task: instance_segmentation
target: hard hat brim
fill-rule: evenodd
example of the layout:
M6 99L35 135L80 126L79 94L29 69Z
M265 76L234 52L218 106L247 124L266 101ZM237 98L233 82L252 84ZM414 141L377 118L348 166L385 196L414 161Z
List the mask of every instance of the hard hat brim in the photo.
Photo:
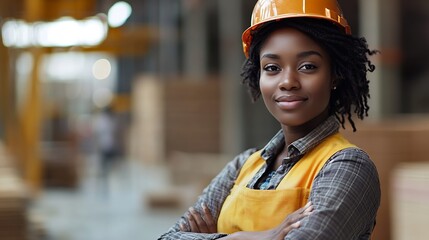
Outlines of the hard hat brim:
M262 25L274 21L278 21L290 18L309 18L324 19L334 23L344 30L346 34L351 35L351 30L346 19L343 17L342 12L336 0L327 0L323 1L319 0L314 0L303 2L298 1L276 0L259 0L256 4L252 14L251 22L251 26L244 31L242 35L243 50L247 59L252 39L251 33Z

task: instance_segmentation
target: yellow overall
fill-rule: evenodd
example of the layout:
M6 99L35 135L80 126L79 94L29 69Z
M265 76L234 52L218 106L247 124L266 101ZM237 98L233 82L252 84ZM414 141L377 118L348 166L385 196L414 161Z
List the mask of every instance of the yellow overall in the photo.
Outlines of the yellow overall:
M249 189L246 186L251 179L265 163L260 151L256 152L250 156L243 166L229 195L226 199L222 207L218 221L218 231L221 233L231 233L239 231L260 231L270 229L275 227L283 221L289 214L303 206L307 203L314 178L329 158L338 151L347 148L356 146L350 143L338 133L328 137L312 150L304 155L292 168L286 175L275 190L267 190Z

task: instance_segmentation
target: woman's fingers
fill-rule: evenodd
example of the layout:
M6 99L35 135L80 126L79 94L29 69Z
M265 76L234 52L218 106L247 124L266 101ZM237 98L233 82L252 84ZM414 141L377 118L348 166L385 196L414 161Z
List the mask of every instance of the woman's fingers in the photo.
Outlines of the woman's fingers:
M289 225L282 229L282 236L281 234L282 238L281 239L285 238L283 237L285 236L293 229L299 228L300 227L300 223L302 222L298 221L294 223Z
M198 226L196 222L191 213L189 213L187 217L188 218L188 222L190 227L190 232L200 233L199 227Z
M302 213L311 212L313 209L312 203L310 202L308 202L304 207L300 208L300 212Z
M188 232L187 229L183 223L182 223L179 225L180 231L184 232Z
M313 206L310 206L304 210L303 214L304 216L308 216L309 215L313 212L314 208Z
M208 233L209 231L207 224L202 217L200 213L197 212L194 208L190 208L190 215L193 221L196 225L200 233Z
M206 223L208 228L208 232L211 233L216 233L217 231L217 225L213 218L209 208L203 203L201 205L204 215L203 214L203 219L204 219Z
M301 217L304 217L310 215L314 209L314 207L313 207L311 202L308 202L305 206L299 209L298 212Z
M303 212L311 206L312 206L311 203L312 202L307 202L307 204L296 211L299 211L297 212L302 213Z
M305 206L299 209L287 216L287 218L283 221L282 226L283 224L283 229L291 229L288 227L295 227L295 225L293 225L305 217L311 215L311 214L314 209L310 201Z
M189 226L189 228L186 227L185 224L180 224L179 227L181 231L193 232L198 233L217 233L217 224L214 219L209 208L203 203L202 202L201 207L202 208L197 211L194 207L189 208L188 212L185 216L186 219Z

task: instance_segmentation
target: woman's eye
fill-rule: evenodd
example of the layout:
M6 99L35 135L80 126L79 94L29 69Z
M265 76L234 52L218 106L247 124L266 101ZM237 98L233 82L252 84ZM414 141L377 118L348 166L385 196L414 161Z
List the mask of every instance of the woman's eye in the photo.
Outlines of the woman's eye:
M302 65L299 69L300 70L313 70L317 68L315 65L311 64L306 64Z
M263 69L264 71L271 72L280 71L280 68L278 66L274 65L266 65Z

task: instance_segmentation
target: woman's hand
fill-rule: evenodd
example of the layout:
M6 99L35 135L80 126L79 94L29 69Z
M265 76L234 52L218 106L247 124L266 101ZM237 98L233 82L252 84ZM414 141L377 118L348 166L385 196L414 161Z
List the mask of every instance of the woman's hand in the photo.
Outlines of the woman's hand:
M288 215L286 219L280 224L275 228L267 231L264 231L269 235L267 239L279 240L283 240L286 235L293 229L301 227L300 226L300 220L307 216L309 216L312 212L314 208L313 207L309 201L305 206Z
M183 224L181 225L180 226L181 231L189 232L202 233L217 233L217 222L215 222L211 213L207 206L203 203L202 202L201 209L202 207L202 212L197 212L195 209L191 207L186 215L187 220L188 224L190 227L190 229L187 229Z

